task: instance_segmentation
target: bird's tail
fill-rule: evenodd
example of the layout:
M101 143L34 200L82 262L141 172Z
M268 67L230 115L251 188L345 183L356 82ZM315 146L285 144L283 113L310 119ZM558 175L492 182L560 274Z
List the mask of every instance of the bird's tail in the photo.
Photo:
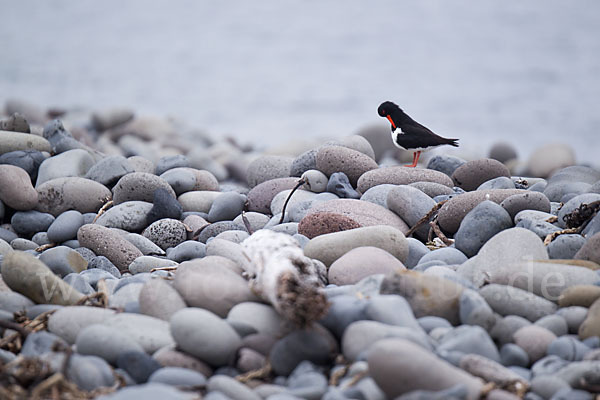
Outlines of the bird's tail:
M446 144L456 147L460 146L457 143L459 139L445 139L447 140Z

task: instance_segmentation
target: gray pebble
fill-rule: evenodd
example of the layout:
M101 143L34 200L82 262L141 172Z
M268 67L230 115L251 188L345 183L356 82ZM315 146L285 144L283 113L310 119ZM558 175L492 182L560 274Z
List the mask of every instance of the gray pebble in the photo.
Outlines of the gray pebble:
M462 325L451 330L442 337L440 343L437 347L436 351L440 354L446 352L458 351L467 354L477 354L500 363L500 355L494 343L486 331L482 328L478 326Z
M565 235L560 235L553 240L547 247L548 254L551 259L573 259L575 255L584 244L585 244L586 240L582 235L576 234L563 234Z
M301 176L305 181L303 188L312 192L317 193L321 193L327 190L328 182L327 176L320 171L314 169L310 169L312 170L305 171Z
M39 232L35 234L34 234L31 240L40 246L48 244L50 244L50 240L48 238L48 234L45 232Z
M419 262L421 258L430 252L429 248L426 247L423 243L418 240L414 238L407 238L408 243L409 247L409 251L407 259L404 261L404 265L409 269L414 268Z
M502 189L515 189L515 185L510 177L501 176L489 180L481 184L476 190Z
M14 213L11 219L11 225L17 234L22 236L29 237L38 232L46 232L55 219L51 214L32 210L30 211L18 211Z
M562 229L550 223L543 221L535 221L527 219L524 219L516 223L516 227L519 227L527 229L533 232L541 238L545 238L546 236Z
M88 270L97 269L108 273L112 276L116 278L120 278L121 274L119 270L109 259L104 256L97 256L90 261L88 265ZM91 274L93 272L86 272ZM83 273L86 271L82 272Z
M117 366L127 372L136 383L143 383L147 382L149 377L156 371L160 369L161 365L152 357L144 352L134 351L128 351L130 352L125 352L119 355L117 359Z
M102 159L93 165L86 173L85 178L98 182L108 187L112 187L120 178L129 173L136 172L131 162L121 155L115 155L113 156L109 156Z
M553 333L557 336L562 336L568 334L568 326L566 320L562 316L555 314L549 315L541 318L535 322L535 325L540 326L547 329Z
M327 191L336 195L340 198L347 198L356 199L360 198L360 194L352 187L346 174L342 172L334 172L329 178L327 185Z
M587 353L589 353L592 349L574 337L570 336L563 336L556 339L548 346L547 355L555 355L567 361L581 361Z
M120 275L117 276L111 273L106 270L99 268L95 266L90 269L83 271L79 274L81 277L85 278L86 282L90 285L95 289L97 289L97 283L101 280L116 280L121 275L111 262L112 267L114 267L116 271L114 271ZM104 257L101 256L97 258L103 258L106 262L110 263L110 261ZM102 261L98 262L101 263Z
M292 162L290 167L290 171L289 176L294 177L300 177L305 172L309 170L316 170L316 160L317 150L313 149L305 152L296 157Z
M75 210L70 210L62 213L52 222L48 229L48 239L53 243L60 243L77 237L77 231L84 223L84 218L82 214Z
M440 261L444 264L449 265L456 265L461 264L467 260L466 255L459 250L455 248L449 247L445 247L428 252L420 258L418 265L421 265L433 261Z
M38 357L41 355L54 351L53 348L56 345L64 349L68 347L68 344L60 337L52 333L45 331L40 331L29 334L26 338L20 353L21 356L26 357Z
M199 372L187 368L175 367L165 367L156 371L149 377L148 382L152 382L161 383L186 389L197 389L205 386L207 381L205 376Z
M459 313L460 319L462 324L471 325L476 325L480 326L489 332L492 329L496 322L496 318L491 308L479 293L474 290L467 289L463 291L460 297L459 308L460 312Z
M94 288L88 283L86 277L81 275L77 273L70 273L64 277L63 280L72 287L81 293L85 295L89 295L95 292Z
M168 170L175 168L186 167L190 167L191 165L189 159L184 155L179 154L177 155L167 156L163 157L157 162L155 170L155 175L161 175Z
M218 197L216 197L211 206L208 215L208 219L210 222L225 221L231 221L243 212L246 200L246 196L233 192L221 193Z
M507 343L502 346L500 350L501 364L505 366L512 366L527 367L529 364L529 358L526 352L522 348L517 345L513 343Z
M88 262L76 251L66 246L58 246L45 250L38 258L56 274L62 277L74 272L78 273L88 268Z
M153 223L144 230L142 234L145 237L150 240L162 249L165 250L169 247L174 247L181 243L187 239L187 233L185 225L180 221L173 219L162 219Z
M427 169L431 169L442 172L451 177L456 169L466 163L466 161L457 157L445 155L436 155L430 159L427 165Z
M197 258L201 258L205 257L206 253L206 244L196 241L189 240L181 243L175 247L167 250L167 258L176 262L180 263L184 261L191 260Z
M120 329L98 324L85 327L79 332L76 340L77 352L81 354L94 355L98 356L110 363L115 365L120 354L130 351L136 351L143 352L143 348L133 339Z

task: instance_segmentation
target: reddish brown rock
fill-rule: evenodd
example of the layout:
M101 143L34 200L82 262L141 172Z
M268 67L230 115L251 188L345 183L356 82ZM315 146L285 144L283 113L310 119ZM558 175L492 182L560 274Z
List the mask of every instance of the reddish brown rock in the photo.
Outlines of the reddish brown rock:
M462 194L451 199L442 206L438 214L438 221L440 226L444 231L452 234L457 231L463 218L476 206L485 200L489 200L499 204L508 197L518 194L526 193L526 190L516 189L492 189L490 190L481 190Z
M600 233L596 233L596 234L587 239L586 243L582 246L580 250L576 253L574 257L575 259L592 261L600 265Z
M456 185L467 191L471 191L476 189L483 183L491 179L503 176L510 177L510 172L506 166L497 160L491 159L480 159L476 160L470 161L457 168L452 175L452 179Z
M357 188L359 192L364 193L370 188L382 184L386 184L407 185L416 182L435 182L450 187L454 186L452 179L442 172L428 169L414 168L409 168L402 166L394 166L392 167L378 168L364 173L358 180Z
M247 197L248 207L248 211L254 211L266 214L270 214L270 208L271 202L275 196L275 195L284 190L291 189L296 186L298 182L298 178L291 177L287 178L282 178L272 179L259 184L250 190Z
M85 224L78 230L77 238L81 246L89 248L98 256L102 255L109 259L120 270L127 270L129 264L137 258L143 256L142 252L136 247L125 239L115 230L98 225L92 224Z
M378 164L369 156L361 152L342 146L326 146L319 149L316 155L316 168L322 172L329 176L336 172L344 172L348 177L351 184L355 186L360 176L366 172L378 168Z
M379 205L369 202L352 199L337 199L318 203L310 209L305 217L301 220L298 228L300 233L312 238L321 234L330 233L353 228L380 225L386 225L391 226L405 233L409 230L407 224L397 215L391 211ZM319 217L325 217L325 220L319 220ZM315 216L318 212L321 215Z

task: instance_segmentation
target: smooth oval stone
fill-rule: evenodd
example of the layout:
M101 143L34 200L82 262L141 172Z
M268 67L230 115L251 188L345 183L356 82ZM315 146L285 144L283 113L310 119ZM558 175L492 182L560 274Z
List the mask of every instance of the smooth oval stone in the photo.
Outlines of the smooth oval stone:
M387 199L387 207L392 211L399 215L409 226L413 226L430 211L437 204L429 196L418 189L407 185L400 185L389 191ZM427 239L428 234L430 227L428 223L423 223L415 232L416 236L423 240Z
M14 251L4 256L1 272L2 279L10 289L22 294L37 303L44 304L72 305L78 302L84 296L57 276L43 262L31 255L20 251Z
M527 193L523 193L510 196L504 199L500 204L509 214L513 220L519 212L525 210L534 210L549 213L551 209L549 200L543 193L527 191Z
M181 351L176 350L174 345L160 349L152 355L163 367L178 367L199 372L205 376L211 376L213 372L211 367L202 361L192 356Z
M120 235L117 231L95 224L85 224L78 230L77 238L81 245L90 249L97 255L105 256L108 259L121 271L126 270L133 260L143 255L140 250Z
M292 213L293 208L300 206L300 204L305 202L309 205L309 209L312 206L312 202L321 197L317 194L306 190L297 190L290 198L291 189L285 190L278 193L273 199L270 206L271 214L275 216L283 211L283 206L287 200L288 202L286 212L288 215ZM338 198L332 195L331 194L332 199Z
M514 366L527 367L529 364L529 357L527 353L519 346L513 343L507 343L502 346L500 350L501 363L505 366Z
M503 316L510 315L516 315L521 316L533 322L547 315L553 314L557 309L556 305L548 300L527 291L511 286L496 284L491 284L485 286L479 290L480 295L484 298L494 311Z
M301 178L305 181L303 188L310 191L315 193L319 193L323 192L327 190L328 179L327 176L320 171L313 169L308 170L301 174Z
M450 187L455 186L449 176L441 172L430 169L407 168L402 166L394 166L375 169L365 173L358 179L357 188L359 192L364 193L372 187L383 184L406 185L416 182L435 182Z
M530 325L521 328L514 333L514 338L515 344L524 349L528 355L531 362L533 363L545 356L549 345L556 339L556 335L544 328L536 325Z
M476 189L485 182L498 177L505 177L510 178L510 172L506 166L497 160L489 159L482 159L470 161L457 168L452 175L452 179L456 185L467 191L471 191Z
M239 215L244 209L246 198L245 196L234 192L225 192L214 199L208 214L208 221L213 222L228 220L232 220Z
M128 336L127 333L122 331L116 327L112 327L98 324L94 324L81 329L77 335L75 343L78 353L86 355L94 355L102 358L113 365L115 365L120 354L131 351L135 351L144 352L143 348L133 339Z
M457 268L458 274L474 283L478 287L482 285L491 276L502 271L507 266L521 261L534 260L547 260L548 256L544 245L540 238L534 233L526 229L516 227L501 231L486 242L479 251L477 255L467 261Z
M547 348L547 355L556 355L568 361L581 361L587 353L589 353L592 349L580 341L572 337L563 336L565 337L559 337L549 344Z
M341 341L344 357L350 361L354 361L365 355L365 352L375 343L384 338L401 338L412 342L431 352L433 348L427 336L424 332L405 327L388 325L383 323L374 321L363 320L351 323L345 330Z
M154 191L159 188L162 188L166 190L175 198L176 194L167 181L153 174L139 172L135 172L126 175L121 178L113 188L113 200L116 205L128 201L137 200L139 201L152 202L154 197Z
M523 193L523 190L515 189L494 189L483 191L475 191L462 194L452 198L445 203L441 208L438 214L438 221L441 228L446 232L451 233L455 233L458 229L463 218L478 204L486 200L492 201L496 203L500 203L505 199L513 195Z
M56 218L49 227L47 231L49 241L53 243L61 243L76 238L78 229L84 224L84 220L83 215L78 211L74 210L70 210L62 213L56 217Z
M547 222L543 221L537 221L529 220L525 219L516 224L517 227L524 228L538 235L541 239L545 239L547 236L560 230L557 226Z
M10 131L15 132L29 133L31 132L29 124L26 119L22 114L18 113L13 113L11 116L4 120L0 121L0 130Z
M107 201L111 199L111 194L110 190L100 183L88 179L77 177L64 177L50 180L38 186L37 189L39 201L37 211L46 212L56 216L70 209L76 210L82 213L97 212Z
M588 238L586 242L577 252L574 257L575 259L582 260L586 260L595 262L596 264L600 264L600 233L597 233L592 236Z
M3 310L12 313L25 310L35 305L31 300L19 293L10 291L0 291L0 310Z
M187 168L182 167L170 169L159 176L169 183L177 195L190 191L219 191L219 183L216 177L209 171L192 168Z
M568 325L566 321L562 316L554 314L554 315L545 316L536 321L535 324L536 325L547 329L553 333L558 337L563 336L568 334Z
M339 352L337 342L328 330L319 325L313 325L312 327L295 330L277 341L273 346L269 354L269 358L275 373L279 375L288 376L302 361L309 361L314 364L323 366L331 364L333 355Z
M431 198L442 195L450 195L454 193L452 189L444 185L438 183L432 182L415 182L407 185L418 189Z
M170 247L174 247L187 240L187 231L185 226L181 221L166 218L154 222L143 231L142 235L157 245L162 249L165 250Z
M337 232L318 236L310 240L304 247L304 254L308 257L320 260L328 267L336 260L344 254L357 247L368 246L374 246L386 251L402 262L408 257L408 244L402 231L389 226L371 226L369 227L363 227L347 231Z
M180 195L177 199L182 206L184 212L189 211L208 213L214 201L221 193L216 191L190 191Z
M571 213L577 209L583 204L589 204L593 202L600 201L600 194L594 193L585 193L574 197L564 204L561 208L558 213L558 218L557 222L560 227L566 228L567 226L565 219L566 215Z
M544 190L544 194L552 201L559 201L565 194L572 193L580 194L590 191L591 185L600 180L600 172L592 168L583 166L570 166L556 171L548 180L548 184Z
M14 214L11 219L11 225L15 232L23 236L28 236L28 237L37 232L45 232L55 219L55 218L50 214L32 210L30 211L19 211Z
M525 318L515 315L509 315L507 316L498 318L496 323L490 332L491 337L500 345L502 345L513 342L513 334L519 329L524 326L532 325L531 322Z
M232 230L237 230L244 229L244 226L234 222L232 221L219 221L209 225L201 231L198 236L197 240L203 243L207 243L208 240L215 237L224 232Z
M442 336L436 349L439 354L458 352L468 354L476 354L487 358L496 362L500 362L500 355L494 343L488 334L483 328L479 326L462 325L449 331Z
M119 179L125 175L135 171L132 164L124 157L120 155L115 155L106 157L95 163L86 173L85 178L93 180L102 184L108 187L113 186Z
M38 203L38 193L32 186L30 177L25 170L16 166L5 164L0 165L0 200L8 206L16 210L30 210L36 207Z
M124 235L122 237L132 244L141 251L143 255L156 255L161 256L166 254L164 250L163 250L147 238L139 234L133 233L129 233Z
M429 248L417 239L411 238L407 238L408 243L409 247L408 255L406 259L403 263L408 269L412 269L418 264L422 257L426 256L430 252Z
M36 183L36 187L50 180L62 177L70 177L74 176L79 177L84 177L88 171L94 164L94 160L90 153L82 149L73 149L45 159L41 164L38 170L38 175Z
M33 134L0 130L0 154L21 150L36 150L42 152L51 152L51 147L49 142L43 137Z
M152 256L142 256L137 258L130 264L128 268L130 273L135 274L149 272L154 268L172 267L178 265L174 261Z
M489 332L492 329L496 322L496 317L491 308L482 296L476 290L467 289L461 294L459 306L459 314L461 323L467 325L475 325L480 326Z
M354 187L360 176L366 172L378 168L377 163L370 157L358 151L342 146L323 146L316 152L316 169L329 176L336 172L344 172Z
M440 261L448 265L454 265L461 264L468 259L465 254L455 248L450 247L446 247L430 251L423 255L418 264L427 263L433 261Z
M158 160L156 167L155 174L159 176L168 170L176 168L190 167L190 161L186 156L181 154L165 156Z
M102 323L105 326L115 328L137 342L145 352L151 354L163 347L170 346L175 344L170 332L169 322L146 315L125 312L115 314Z
M390 210L372 203L362 201L353 199L339 199L316 203L309 210L307 214L300 222L298 228L298 232L310 238L329 233L340 231L336 224L338 218L332 217L335 213L342 221L346 221L349 225L350 229L362 227L381 225L387 225L395 228L403 232L407 232L409 228L401 218ZM332 216L327 224L321 222L318 216L312 216L320 213L326 213Z
M504 176L493 178L489 180L484 182L475 189L477 190L504 189L516 189L515 185L512 179L508 177Z
M88 263L77 251L65 246L58 246L46 250L39 256L39 260L41 261L56 274L64 278L67 274L75 272L78 273L86 270Z
M108 228L116 228L125 230L131 232L141 232L146 226L146 219L148 214L153 207L152 203L141 201L128 201L116 205L109 209L98 218L95 223Z
M381 294L397 294L403 296L409 302L414 313L417 318L429 315L438 316L446 319L450 322L455 325L459 323L459 300L464 288L460 285L449 280L433 275L426 275L418 272L410 271L404 271L384 278L381 288Z
M504 163L511 160L518 158L518 155L516 149L512 144L505 142L497 142L492 145L489 151L489 158L494 159L500 162Z
M236 325L242 325L250 327L258 333L272 334L276 336L282 336L288 332L285 321L273 307L269 305L253 302L243 302L232 307L227 316L227 322Z
M431 390L435 391L447 389L458 384L464 384L467 388L467 399L478 399L483 385L482 381L442 360L429 351L407 340L394 338L381 340L374 344L369 350L368 359L369 372L371 376L389 398L395 398L403 394L416 390ZM398 379L398 371L403 371L402 379Z
M281 191L294 188L298 184L298 179L290 177L288 178L279 178L273 179L263 182L251 189L247 196L248 206L248 210L258 212L265 214L270 214L270 206L274 197Z
M559 143L549 143L537 148L530 156L527 162L527 168L533 176L546 177L550 176L555 171L562 168L570 166L575 164L575 153L571 146Z
M499 232L512 226L512 219L508 212L502 207L496 203L487 200L480 203L476 206L465 216L461 222L458 230L454 236L456 248L461 251L468 257L474 256L487 241Z
M588 308L577 306L571 306L569 307L563 307L558 310L556 314L563 317L567 323L569 333L573 334L578 332L579 328L587 316Z
M574 285L562 291L559 298L558 303L560 307L579 306L589 308L596 300L600 298L600 286L585 284L580 285Z
M38 244L30 240L29 240L22 238L17 238L13 240L12 240L10 244L13 249L16 250L24 251L28 251L30 250L35 252L34 254L36 254L35 250L36 249L38 248Z
M247 174L247 179L249 187L252 188L261 183L272 179L288 177L290 176L290 168L294 159L291 157L268 155L264 155L257 158L248 165Z
M596 272L584 267L538 261L526 261L524 262L517 262L506 265L501 269L489 274L488 281L492 283L497 283L507 285L511 285L543 297L554 302L558 301L561 295L567 288L598 281L598 276Z
M233 270L239 267L231 261L223 257L215 256L208 256L204 258L185 262L179 265L178 270L172 286L178 291L188 305L195 307L199 307L209 310L222 317L226 317L231 308L237 304L249 301L258 301L257 297L252 293L246 280Z
M211 312L200 308L194 308L192 307L183 309L175 313L171 319L170 328L178 347L184 351L214 366L222 366L227 364L232 361L238 348L242 345L240 338L233 328L226 322Z
M330 284L343 285L354 284L366 277L375 274L383 274L388 275L398 271L406 270L406 267L395 257L386 251L376 247L367 246L365 247L358 247L351 250L332 263L328 271L328 280Z
M199 372L185 368L177 367L165 367L167 368L162 368L156 371L148 378L148 382L161 383L182 388L193 389L205 386L207 381L205 376Z
M144 157L140 156L131 156L127 158L127 159L134 169L136 173L137 172L154 173L155 169L154 163L150 160Z
M174 261L179 263L190 260L198 258L203 258L206 254L206 245L203 243L191 240L189 240L181 243L175 247L170 249L167 254L167 258Z
M387 198L389 193L392 189L397 187L397 185L389 184L379 184L381 185L374 186L367 190L360 198L361 201L365 201L373 203L387 208Z
M64 307L58 310L51 315L48 320L48 330L64 339L66 341L71 344L75 343L78 334L84 327L96 324L101 324L110 317L115 314L114 310L96 307L76 306Z
M435 155L429 160L426 168L429 169L438 171L443 173L451 177L453 173L457 168L466 163L466 160L457 157L446 155Z
M292 163L290 167L290 177L299 177L305 172L309 170L316 170L316 159L317 149L312 149L306 151L295 158Z
M209 391L209 395L205 397L210 400L210 393L217 393L222 394L222 397L216 397L212 400L226 399L237 400L261 400L261 397L248 387L237 380L231 377L224 375L217 374L210 378L207 384L207 388Z

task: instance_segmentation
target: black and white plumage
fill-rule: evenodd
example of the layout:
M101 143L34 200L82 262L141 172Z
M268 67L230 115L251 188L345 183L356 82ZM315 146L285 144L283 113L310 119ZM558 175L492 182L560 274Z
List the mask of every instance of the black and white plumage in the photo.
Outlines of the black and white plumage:
M402 149L413 151L413 164L407 166L415 167L418 161L421 152L443 145L449 145L458 147L457 143L458 139L450 139L444 138L435 134L431 130L415 121L394 103L387 100L378 107L378 114L382 117L386 118L390 121L392 130L391 134L394 145Z

